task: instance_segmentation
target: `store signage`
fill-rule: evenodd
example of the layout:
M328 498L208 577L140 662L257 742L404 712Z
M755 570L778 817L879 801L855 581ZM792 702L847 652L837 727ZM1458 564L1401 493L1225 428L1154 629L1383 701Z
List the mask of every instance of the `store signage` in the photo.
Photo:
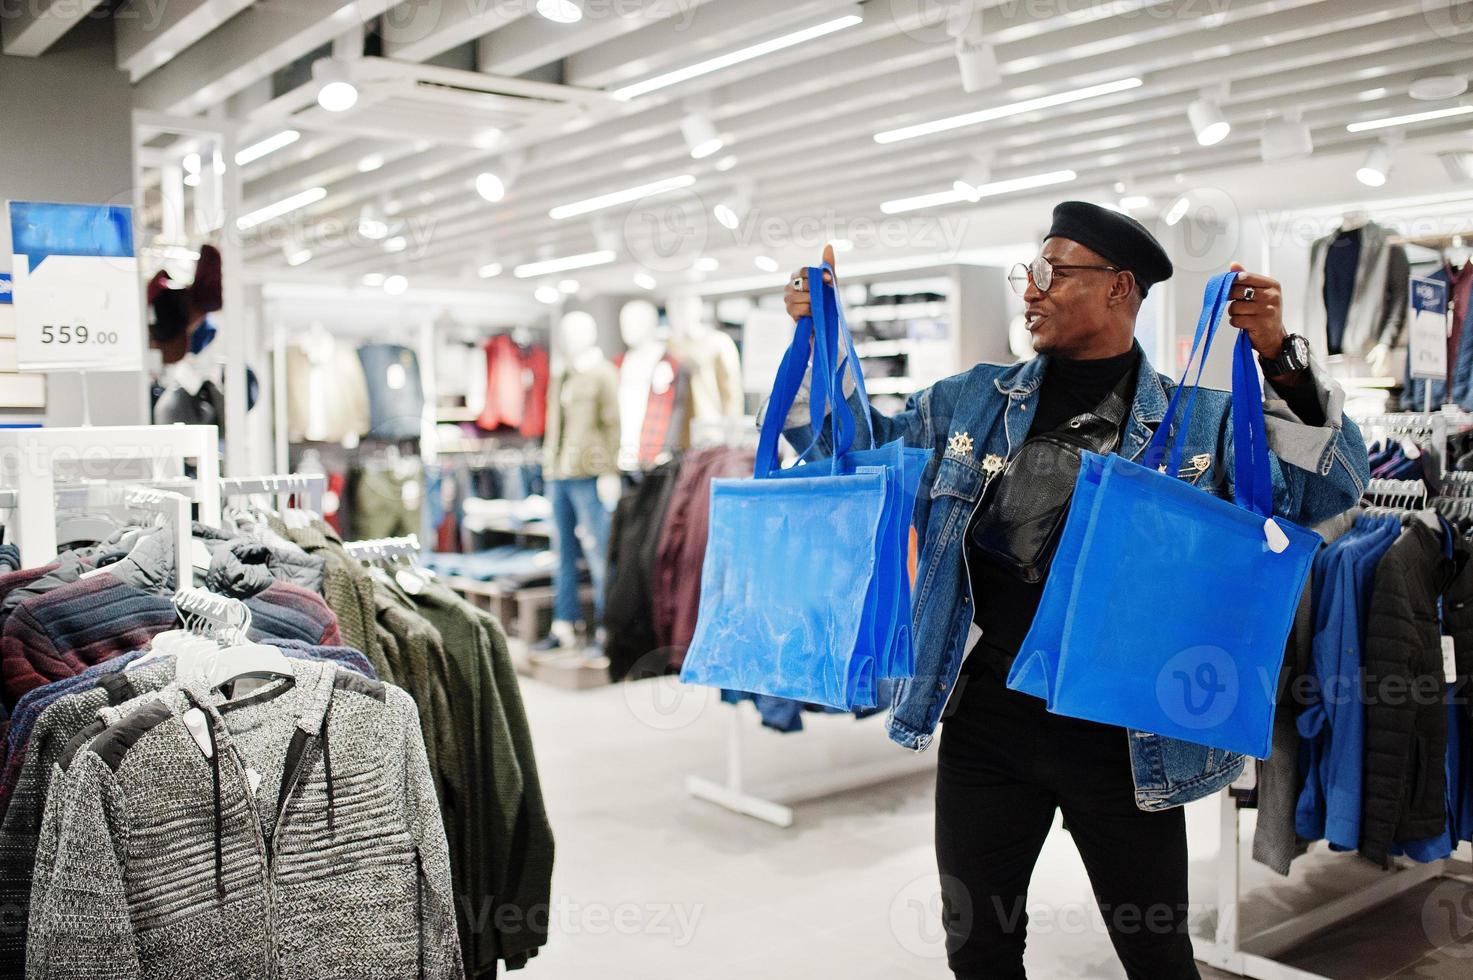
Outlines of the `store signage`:
M12 305L13 288L12 279L10 274L6 273L0 273L0 305Z
M1448 299L1446 283L1430 278L1412 277L1410 284L1411 320L1409 326L1409 373L1413 378L1447 379L1447 340L1449 332Z
M12 201L9 205L13 258L13 300L18 371L137 371L142 369L141 298L137 260L134 253L131 209L126 207Z

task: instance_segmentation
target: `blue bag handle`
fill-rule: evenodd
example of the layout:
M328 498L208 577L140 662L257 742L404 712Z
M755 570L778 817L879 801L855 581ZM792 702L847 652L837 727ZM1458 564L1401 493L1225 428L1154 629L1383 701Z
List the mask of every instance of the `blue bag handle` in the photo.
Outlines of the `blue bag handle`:
M1238 506L1267 518L1272 514L1272 489L1260 388L1257 377L1254 353L1247 332L1242 332L1237 339L1234 352L1233 384L1234 494ZM1160 467L1169 440L1172 444L1168 473L1179 473L1185 440L1180 437L1189 424L1194 400L1211 346L1226 309L1237 273L1230 272L1214 277L1207 285L1190 357L1169 403L1165 416L1155 432L1142 460L1142 464L1154 469ZM1178 407L1184 394L1186 399L1180 425L1173 425ZM1195 359L1198 373L1190 386L1185 383Z
M1205 363L1220 320L1225 278L1229 289L1234 274L1230 273L1223 276L1212 277L1205 289L1203 303L1187 364L1173 392L1163 419L1153 435L1142 460L1142 464L1154 469L1161 467L1168 443L1176 429L1177 410L1183 395L1187 396L1181 430L1185 429L1190 419L1195 393L1205 367ZM1171 461L1173 472L1180 470L1181 440L1175 440ZM1197 363L1197 376L1191 385L1186 384L1193 363Z
M794 335L775 376L760 434L753 476L763 479L777 469L777 448L783 425L808 372L809 351L811 346L813 359L810 395L810 418L821 421L827 414L835 448L827 470L832 474L839 473L839 457L848 450L852 441L854 426L852 413L846 403L840 410L829 411L830 387L834 374L831 366L837 345L832 331L819 328L812 316L804 316L796 322ZM824 293L828 294L831 304L835 304L832 287L822 281L822 269L808 268L808 280L812 308L820 314L825 328L838 318L826 316L828 311L824 304Z

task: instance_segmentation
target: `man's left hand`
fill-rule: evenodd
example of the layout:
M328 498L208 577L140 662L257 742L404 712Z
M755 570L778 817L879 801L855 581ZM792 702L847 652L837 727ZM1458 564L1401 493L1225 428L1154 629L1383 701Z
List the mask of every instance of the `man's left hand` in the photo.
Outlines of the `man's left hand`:
M1282 315L1282 299L1280 282L1268 276L1246 272L1240 263L1235 262L1230 265L1230 270L1239 273L1233 285L1227 310L1230 325L1248 332L1254 350L1267 360L1275 360L1280 356L1286 335Z

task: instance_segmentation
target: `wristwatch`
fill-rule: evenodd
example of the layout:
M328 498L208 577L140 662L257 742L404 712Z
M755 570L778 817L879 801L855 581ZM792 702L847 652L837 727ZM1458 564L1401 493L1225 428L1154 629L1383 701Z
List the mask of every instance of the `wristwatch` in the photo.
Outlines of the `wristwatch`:
M1270 360L1259 355L1259 363L1266 377L1279 377L1308 368L1310 364L1310 352L1307 340L1302 336L1295 334L1287 334L1284 339L1284 343L1278 358Z

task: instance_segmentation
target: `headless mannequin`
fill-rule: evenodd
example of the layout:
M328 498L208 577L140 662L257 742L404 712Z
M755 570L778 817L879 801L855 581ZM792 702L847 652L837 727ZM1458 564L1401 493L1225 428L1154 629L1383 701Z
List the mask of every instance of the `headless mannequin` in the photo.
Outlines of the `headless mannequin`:
M1373 374L1379 376L1388 374L1390 368L1391 352L1389 346L1383 343L1376 343L1367 354L1367 362ZM1343 213L1339 229L1345 233L1363 228L1369 221L1369 216L1364 210L1354 209Z
M657 335L659 310L645 300L634 300L624 305L620 313L621 335L627 349L621 362L619 392L621 426L620 463L622 470L637 470L643 425L651 390L658 385L663 391L674 379L668 364L663 362L667 348Z
M560 321L557 334L559 344L569 373L582 374L597 370L607 361L597 344L597 323L587 312L575 311L567 314ZM606 556L596 553L601 545L594 543L603 540L592 528L583 527L581 519L577 526L579 544L590 566L601 565ZM558 616L551 624L551 635L562 649L571 649L577 644L573 620ZM564 416L571 406L574 397L569 384L560 384L557 390ZM600 497L605 496L607 480L612 479L617 487L618 476L607 477L599 476ZM602 572L594 576L594 588L599 591L603 589ZM578 588L576 580L570 585L559 580L559 588ZM608 530L605 522L604 538Z
M672 329L671 346L683 365L689 365L691 372L692 418L735 418L744 414L745 401L739 356L733 340L704 318L702 298L694 295L682 295L672 299L666 307Z

